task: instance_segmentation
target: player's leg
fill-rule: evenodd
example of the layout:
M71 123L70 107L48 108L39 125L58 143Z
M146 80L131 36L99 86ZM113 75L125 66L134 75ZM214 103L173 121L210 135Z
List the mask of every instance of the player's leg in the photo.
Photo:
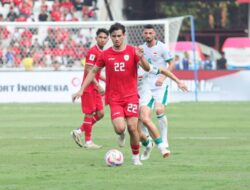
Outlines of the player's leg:
M152 139L148 137L150 136L144 135L146 134L142 131L142 127L145 128L142 123L141 119L139 119L138 122L138 130L140 138L140 140L142 144L145 148L143 154L141 156L141 160L145 160L149 159L151 152L153 149L153 144L154 146Z
M130 137L130 144L132 152L132 160L134 165L142 165L142 162L141 164L139 155L140 143L140 138L139 133L137 127L138 122L138 118L136 117L127 117L127 122L128 130Z
M94 113L92 120L93 118L93 124L92 122L93 126L97 121L101 120L104 116L104 105L102 96L98 93L97 92L96 99L96 110L95 115Z
M132 160L134 165L142 165L142 162L141 164L139 154L140 144L140 138L137 126L138 124L139 110L139 106L137 97L133 97L135 98L131 98L131 99L124 107L124 112L126 119L128 132L130 136L130 144L133 156L132 155Z
M169 147L168 138L168 122L167 117L165 114L165 108L167 104L168 91L168 87L164 87L160 89L158 89L153 91L153 94L155 101L154 107L156 112L157 118L159 125L160 132L162 139L163 142L167 148Z
M91 108L89 108L89 113L91 110L91 114L85 114L84 122L85 120L86 122L84 123L85 137L85 143L84 147L88 149L98 149L102 147L101 145L98 145L93 142L92 137L92 132L94 123L101 119L104 116L103 105L101 97L97 91L95 90L94 90L90 93L88 93L88 97L87 100L88 102L91 101L90 106L91 104Z
M142 106L140 110L141 118L144 125L145 126L148 128L150 134L154 141L157 146L157 147L164 158L168 157L170 155L170 151L166 149L165 145L163 144L162 139L158 130L158 129L153 122L151 118L151 108L148 106ZM146 160L149 159L151 150L150 147L147 147L144 151L141 157L142 160Z
M85 143L84 147L86 148L93 149L97 149L102 147L99 145L94 144L92 141L92 132L93 120L93 116L96 110L96 92L94 91L92 92L84 92L81 98L82 113L83 111L84 115L85 113L83 122L81 125L79 129L75 130L72 131L72 136L75 142L81 147L83 146L81 139L81 134L84 133L85 137Z
M124 116L123 107L119 105L115 104L111 104L110 107L110 112L113 125L115 131L118 136L118 145L121 147L125 146L125 134L126 124Z

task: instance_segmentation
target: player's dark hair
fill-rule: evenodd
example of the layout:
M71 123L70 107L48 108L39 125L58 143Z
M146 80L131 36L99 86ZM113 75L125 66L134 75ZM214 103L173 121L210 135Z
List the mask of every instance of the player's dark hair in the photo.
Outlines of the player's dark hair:
M112 25L111 26L109 30L110 35L111 33L117 30L122 30L123 35L126 31L125 30L125 26L120 23L116 23Z
M144 26L144 29L155 29L153 25L152 24L148 24Z
M109 31L107 29L103 28L99 28L96 32L96 36L97 36L101 33L105 33L108 37L109 34Z

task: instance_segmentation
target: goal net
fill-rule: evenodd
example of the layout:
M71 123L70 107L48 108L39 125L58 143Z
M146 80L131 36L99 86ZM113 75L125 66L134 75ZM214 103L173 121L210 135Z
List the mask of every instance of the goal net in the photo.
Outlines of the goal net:
M45 22L41 23L33 22L20 23L8 22L0 22L0 67L9 68L21 68L30 69L30 67L35 68L50 68L57 69L60 67L68 68L69 67L81 67L84 62L85 57L88 50L95 42L95 35L97 28L104 28L109 29L110 25L114 23L113 21L97 22L99 21L93 22L72 22L68 23L62 22ZM143 40L142 36L143 26L147 24L153 24L157 32L157 38L169 45L177 41L183 21L186 17L176 17L167 19L159 20L135 21L122 21L120 22L126 26L127 43L134 45L138 45L143 44ZM111 45L110 41L107 46Z

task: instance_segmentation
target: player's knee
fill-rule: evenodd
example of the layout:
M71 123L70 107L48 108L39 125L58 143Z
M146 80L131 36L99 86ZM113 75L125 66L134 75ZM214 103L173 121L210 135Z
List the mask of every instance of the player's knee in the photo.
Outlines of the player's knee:
M160 107L156 108L156 113L157 115L161 115L165 113L165 108L163 107Z
M137 127L129 126L128 127L128 132L131 134L138 133L138 131Z
M148 126L151 121L151 119L147 117L143 117L142 120L143 124L147 126Z
M120 126L114 126L114 131L115 129L116 134L120 135L124 133L125 132L125 128Z
M101 119L104 117L104 112L98 112L98 118Z

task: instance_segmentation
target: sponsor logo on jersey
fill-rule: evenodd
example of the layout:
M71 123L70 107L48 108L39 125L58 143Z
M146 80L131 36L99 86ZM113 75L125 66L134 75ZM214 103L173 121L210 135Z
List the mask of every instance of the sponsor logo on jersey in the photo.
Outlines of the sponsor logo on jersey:
M124 55L124 60L127 61L129 60L129 55L127 54Z
M89 59L89 60L94 61L95 57L95 55L94 54L90 54Z
M111 57L109 58L107 59L109 60L115 60L115 58Z
M114 116L120 114L120 112L116 112L111 116Z

